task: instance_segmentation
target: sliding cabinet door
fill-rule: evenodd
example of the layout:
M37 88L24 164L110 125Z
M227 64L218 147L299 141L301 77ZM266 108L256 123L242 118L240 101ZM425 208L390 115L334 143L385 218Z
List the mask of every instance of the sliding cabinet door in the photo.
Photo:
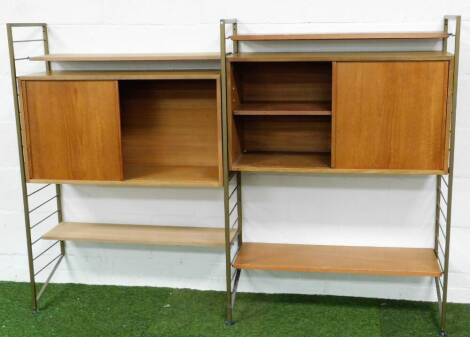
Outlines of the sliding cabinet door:
M121 180L123 175L122 170L118 86L116 81L22 81L21 85L24 138L28 178L32 180Z
M421 62L339 62L335 65L334 79L335 159L336 168L358 169L415 170L446 170L447 104L449 63L445 61L423 61Z

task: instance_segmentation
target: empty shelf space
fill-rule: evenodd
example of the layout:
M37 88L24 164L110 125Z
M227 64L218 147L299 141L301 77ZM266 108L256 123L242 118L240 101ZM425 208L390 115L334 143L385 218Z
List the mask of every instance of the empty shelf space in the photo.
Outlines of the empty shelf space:
M239 158L232 165L232 170L238 171L259 172L314 172L322 172L331 171L330 164L330 153L299 153L277 152L248 152L240 154Z
M433 249L419 248L393 248L371 247L337 246L255 243L244 243L234 263L234 267L240 269L271 270L281 271L302 272L342 273L357 274L400 276L440 276L441 272Z
M32 61L70 62L105 62L128 61L203 61L220 60L220 53L175 53L171 54L167 54L51 54L35 56L28 58Z
M219 168L215 166L214 167L196 166L176 166L136 165L126 164L124 170L125 179L122 184L149 186L174 186L217 187L221 185L221 181L219 179Z
M331 102L253 102L249 103L243 103L234 109L234 115L304 115L323 116L331 115Z
M162 245L191 246L212 246L223 247L225 244L225 233L223 228L195 227L166 226L107 224L89 223L62 222L44 235L42 239L51 240L59 240L82 241L110 243L125 244ZM236 236L236 231L232 230L230 234L232 239Z
M231 39L235 41L280 41L319 40L364 40L387 39L443 39L448 37L447 33L440 31L435 32L392 32L356 33L328 33L306 34L238 34L231 36Z

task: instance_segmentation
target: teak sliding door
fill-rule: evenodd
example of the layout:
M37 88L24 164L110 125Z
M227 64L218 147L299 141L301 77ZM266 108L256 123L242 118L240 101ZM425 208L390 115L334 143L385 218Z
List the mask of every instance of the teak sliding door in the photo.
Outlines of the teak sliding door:
M24 135L26 147L25 152L28 178L42 180L121 180L123 176L121 153L119 98L117 81L21 81L21 86Z
M334 67L334 138L335 168L341 169L430 170L446 170L447 104L449 63L445 61L422 61L416 62L337 62Z

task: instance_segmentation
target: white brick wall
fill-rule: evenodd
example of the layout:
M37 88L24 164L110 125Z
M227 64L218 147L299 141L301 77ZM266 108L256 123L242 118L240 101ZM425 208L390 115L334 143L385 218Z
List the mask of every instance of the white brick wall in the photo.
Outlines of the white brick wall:
M239 32L317 32L415 30L439 30L444 14L464 14L460 79L456 158L455 201L450 280L450 301L470 303L470 155L470 100L467 92L470 87L470 41L467 37L470 29L470 4L463 0L444 1L433 0L376 2L371 0L355 1L328 1L319 5L307 0L293 0L283 3L268 1L142 1L138 3L124 0L77 1L43 0L7 0L0 3L0 88L2 107L0 111L0 280L26 281L28 277L13 107L12 101L5 22L43 21L50 25L50 46L52 52L169 52L218 51L218 19L225 17L236 17L240 20ZM434 179L429 177L260 175L244 175L245 240L253 241L429 247L433 241ZM65 262L58 271L55 281L97 284L145 285L224 290L224 256L221 251L190 248L123 246L69 243ZM65 215L67 220L155 224L171 224L221 226L223 218L221 191L208 189L152 189L80 186L64 186ZM240 289L244 291L306 293L435 300L435 289L430 279L410 279L289 273L247 272L242 275ZM306 43L283 45L275 44L243 46L244 50L264 50L276 47L304 50L363 50L392 48L411 49L439 48L438 44L431 42L390 44L349 42L338 47L326 42L314 44ZM57 68L96 68L97 64L87 65L59 64ZM30 47L20 51L27 55L42 53L38 48ZM177 64L145 64L150 68L182 66ZM143 65L125 64L127 68L136 69ZM28 72L38 65L28 65ZM117 67L107 63L106 69Z

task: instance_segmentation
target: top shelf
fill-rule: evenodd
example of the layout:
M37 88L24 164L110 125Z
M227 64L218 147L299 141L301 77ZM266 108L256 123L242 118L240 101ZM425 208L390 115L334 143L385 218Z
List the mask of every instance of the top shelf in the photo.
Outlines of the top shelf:
M178 53L176 54L50 54L31 57L29 59L33 61L68 62L108 62L143 61L207 61L220 60L220 53Z
M390 39L425 39L429 40L436 39L444 39L448 37L448 34L444 32L398 32L392 33L384 32L382 33L330 33L308 34L250 34L242 35L238 34L230 37L233 41L288 41L311 40L367 40Z

